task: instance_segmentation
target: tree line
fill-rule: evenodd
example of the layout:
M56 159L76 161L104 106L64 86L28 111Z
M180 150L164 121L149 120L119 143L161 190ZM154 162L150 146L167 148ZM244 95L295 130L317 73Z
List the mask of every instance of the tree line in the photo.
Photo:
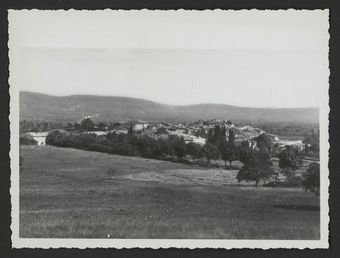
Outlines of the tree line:
M134 135L132 131L127 134L121 134L109 133L106 135L98 136L94 134L73 134L66 131L56 130L51 132L46 139L46 144L62 147L69 147L87 150L130 156L139 156L148 158L175 161L176 162L188 162L187 156L191 157L193 164L204 158L206 162L205 165L211 165L211 161L220 159L224 160L226 169L229 161L229 168L232 168L232 162L239 159L243 165L238 171L237 178L240 181L254 181L256 186L261 181L265 181L271 178L275 178L272 159L273 144L270 138L264 134L253 139L257 142L257 147L253 148L249 146L249 142L245 141L238 147L235 143L235 133L231 128L227 134L227 129L222 126L216 126L208 130L206 143L202 146L193 142L185 143L183 137L179 137L174 135L170 135L166 138L160 138L156 139L145 135ZM317 163L312 163L303 178L296 175L296 171L302 167L302 155L298 150L288 145L285 149L278 154L279 162L279 166L286 179L285 184L289 186L302 186L318 194L319 184L316 170L320 165ZM276 186L279 184L272 181L270 186Z

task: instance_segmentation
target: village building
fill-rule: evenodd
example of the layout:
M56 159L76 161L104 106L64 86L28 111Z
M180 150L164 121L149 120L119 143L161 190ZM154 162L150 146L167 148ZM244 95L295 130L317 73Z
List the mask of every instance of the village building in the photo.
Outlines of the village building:
M279 140L278 143L278 145L280 149L284 149L287 146L291 146L296 148L300 151L303 151L305 148L305 144L301 141L303 140Z
M147 123L137 123L132 125L132 130L135 131L141 131L147 128L149 124Z
M48 132L28 132L27 134L31 136L37 143L37 145L45 146L46 144L46 138L48 134Z
M120 134L128 134L128 130L126 128L120 127L122 128L118 128L110 130L110 133L119 135Z
M186 143L190 143L190 142L198 144L202 146L206 143L206 139L201 137L195 137L197 136L183 134L182 136L185 142Z
M105 135L109 132L105 131L85 131L81 133L86 134L95 134L97 136Z

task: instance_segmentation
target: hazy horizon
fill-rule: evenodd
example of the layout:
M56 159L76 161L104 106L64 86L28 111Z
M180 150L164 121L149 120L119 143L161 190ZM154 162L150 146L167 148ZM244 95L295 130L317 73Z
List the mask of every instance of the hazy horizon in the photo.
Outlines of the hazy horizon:
M261 108L294 108L319 107L323 93L328 84L328 13L321 11L216 11L212 12L168 11L161 12L141 11L111 11L107 10L96 16L94 12L60 11L28 12L22 11L14 12L18 19L9 25L15 28L13 36L21 46L18 53L19 75L19 89L22 90L57 96L82 95L121 96L148 100L168 105L192 105L204 103Z
M169 106L179 107L180 106L184 106L205 105L221 105L237 107L243 108L264 109L319 109L319 107L318 106L314 106L294 107L262 107L244 106L234 105L222 103L211 103L205 102L193 104L173 105L155 101L144 98L139 98L126 96L112 95L103 95L85 94L81 94L61 95L45 94L45 93L29 91L25 90L21 90L18 92L22 93L26 92L27 93L39 94L51 97L61 97L59 98L68 97L84 96L93 97L105 97L110 98L110 97L135 99L138 100L143 100Z

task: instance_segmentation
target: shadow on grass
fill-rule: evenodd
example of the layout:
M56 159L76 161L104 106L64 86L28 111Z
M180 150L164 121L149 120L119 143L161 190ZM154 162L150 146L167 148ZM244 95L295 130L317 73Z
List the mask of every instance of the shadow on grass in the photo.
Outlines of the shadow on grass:
M272 206L272 207L284 209L293 210L310 211L315 211L319 212L320 211L320 207L308 205L276 205Z

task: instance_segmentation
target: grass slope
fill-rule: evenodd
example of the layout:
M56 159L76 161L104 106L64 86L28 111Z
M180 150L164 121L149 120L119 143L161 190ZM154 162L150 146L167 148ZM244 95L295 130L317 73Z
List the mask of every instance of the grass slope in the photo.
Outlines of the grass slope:
M222 119L229 119L233 121L246 121L279 122L318 123L318 109L314 108L295 108L291 109L257 108L236 107L236 106L217 104L202 104L196 105L174 106L166 105L146 100L125 97L77 95L62 97L58 97L29 92L20 92L20 119L33 120L45 120L63 122L70 122L79 121L82 117L97 114L98 116L94 119L100 121L129 120L140 119L148 121L158 122L167 121L172 122L195 121L201 119L209 119L213 118Z
M234 171L204 169L188 165L133 157L127 157L64 148L23 146L20 151L24 159L23 169L20 173L20 237L123 238L175 238L238 239L319 239L319 198L300 189L257 188L247 185L236 186L233 181Z

